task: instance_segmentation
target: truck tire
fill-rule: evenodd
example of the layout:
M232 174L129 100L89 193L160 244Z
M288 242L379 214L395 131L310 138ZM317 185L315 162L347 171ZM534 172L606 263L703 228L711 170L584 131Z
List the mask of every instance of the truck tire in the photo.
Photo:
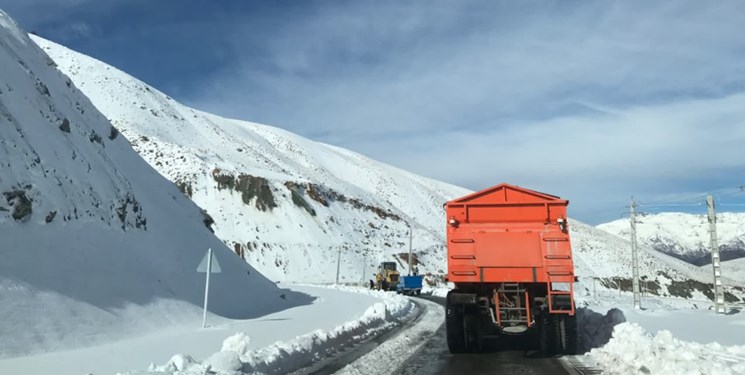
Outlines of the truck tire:
M539 316L538 323L538 337L539 351L544 354L549 356L558 353L559 349L557 326L558 327L556 316L552 314L544 313Z
M446 324L446 337L449 351L454 354L466 352L466 345L464 327L464 307L461 305L450 305L450 292L446 299L446 318L445 316Z
M578 341L577 328L576 315L572 316L562 314L559 318L558 322L559 324L559 339L561 353L567 355L576 355L578 350Z
M474 307L466 307L463 322L464 332L465 348L466 352L473 353L477 353L481 351L481 333L480 329L478 308Z

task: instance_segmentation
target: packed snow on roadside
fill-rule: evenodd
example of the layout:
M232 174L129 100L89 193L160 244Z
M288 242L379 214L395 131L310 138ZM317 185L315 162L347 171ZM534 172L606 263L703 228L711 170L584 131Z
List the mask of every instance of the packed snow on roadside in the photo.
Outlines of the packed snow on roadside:
M340 375L367 375L399 373L400 369L410 357L404 353L416 353L427 343L427 339L433 335L444 322L445 312L441 305L421 299L417 302L422 306L423 312L418 321L404 333L389 339L356 361L348 365L336 373Z
M733 374L745 374L745 345L725 346L718 343L703 344L678 340L669 330L663 330L651 335L638 324L626 322L618 325L614 328L613 337L608 344L601 348L592 350L588 355L604 368L605 373L612 374L710 374L714 375Z
M415 305L407 298L393 293L352 287L334 286L325 288L335 289L341 292L352 292L370 296L380 300L368 307L362 315L328 330L318 329L285 341L278 341L270 345L259 348L251 348L252 337L246 333L240 332L224 340L221 350L202 361L197 361L189 354L176 354L164 365L152 365L146 371L128 372L129 375L160 374L199 375L207 373L216 374L254 373L277 374L292 372L319 361L332 354L394 327L413 316L416 311Z
M745 340L741 334L745 325L745 313L734 307L725 315L718 315L706 306L700 309L686 309L674 308L675 301L663 301L651 299L642 300L643 310L632 309L631 299L622 299L610 300L601 305L592 305L578 309L578 324L581 351L589 352L580 358L586 364L599 367L609 374L745 374Z
M436 297L440 297L444 298L450 290L454 288L454 284L447 282L436 282L438 281L431 282L427 282L426 277L422 289L422 293L431 295Z

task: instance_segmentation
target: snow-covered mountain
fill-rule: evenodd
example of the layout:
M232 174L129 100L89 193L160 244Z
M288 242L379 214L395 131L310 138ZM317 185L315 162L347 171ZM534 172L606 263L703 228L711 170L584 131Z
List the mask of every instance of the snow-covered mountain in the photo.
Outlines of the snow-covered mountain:
M92 101L130 141L135 149L164 176L173 181L214 219L216 234L251 264L274 279L322 282L334 281L338 254L341 250L341 281L362 281L363 261L368 264L364 269L368 279L380 261L398 258L403 268L406 258L398 255L408 253L409 237L407 222L413 227L413 246L421 270L444 272L442 206L447 200L470 193L464 189L426 178L380 163L348 150L308 140L283 130L269 126L223 118L183 106L157 90L106 64L37 37L37 41Z
M210 311L224 317L234 318L255 316L293 305L283 291L232 253L207 227L201 210L147 164L132 148L129 143L56 66L54 62L4 13L0 11L0 251L0 358L58 349L70 349L138 335L186 322L200 322L205 276L195 271L207 248L213 249L223 272L214 276Z
M631 249L630 241L625 238L600 230L592 226L571 220L570 227L575 266L575 272L581 279L575 288L589 292L600 287L625 291L632 291ZM639 252L639 266L642 283L649 294L664 297L678 297L699 300L713 299L712 284L713 279L710 267L699 267L665 254L661 253L646 245L640 243ZM728 301L736 302L745 300L745 283L725 274L726 284L732 286L725 294Z
M337 257L341 249L341 281L359 281L370 278L376 263L396 256L405 272L405 257L397 256L408 251L408 221L414 227L413 248L421 269L441 274L445 269L443 202L468 194L467 190L412 174L340 148L312 141L274 127L223 118L186 107L148 85L106 64L41 38L34 39L91 99L94 103L132 143L134 148L152 165L214 217L216 234L251 264L274 279L310 282L334 281ZM630 290L630 248L628 240L572 220L572 238L578 275L591 284L594 277L604 285ZM643 247L641 257L642 275L659 282L659 294L685 296L707 287L708 274L691 265Z
M675 257L699 266L711 263L709 247L709 223L706 215L698 215L671 212L665 213L642 215L638 216L637 231L638 243L647 245L658 251ZM729 260L745 257L745 213L735 213L723 212L717 214L717 232L720 248L720 255L722 260ZM608 223L599 225L598 228L625 238L630 238L630 225L628 220L618 220Z

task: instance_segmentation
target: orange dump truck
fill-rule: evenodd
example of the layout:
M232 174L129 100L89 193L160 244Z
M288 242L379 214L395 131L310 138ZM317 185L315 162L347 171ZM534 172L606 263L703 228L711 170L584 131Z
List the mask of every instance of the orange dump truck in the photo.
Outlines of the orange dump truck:
M447 280L456 284L446 298L446 327L448 347L454 353L479 351L485 339L498 339L507 335L526 335L534 340L540 350L548 354L560 353L573 354L577 349L577 330L573 295L574 271L566 211L569 202L558 197L506 184L502 184L446 203L448 272Z

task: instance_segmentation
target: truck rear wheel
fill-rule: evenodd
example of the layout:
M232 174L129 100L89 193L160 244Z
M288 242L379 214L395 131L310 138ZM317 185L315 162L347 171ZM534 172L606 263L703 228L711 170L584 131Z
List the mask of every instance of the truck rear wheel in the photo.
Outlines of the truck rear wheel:
M446 335L448 347L450 352L455 354L458 353L464 353L466 350L466 344L464 328L464 307L461 305L451 305L450 302L449 293L446 302Z
M557 327L558 327L556 315L546 313L539 315L538 324L538 337L539 351L544 354L549 355L553 355L559 352L558 331Z
M558 318L558 334L561 353L567 355L573 355L577 354L578 348L578 339L577 330L576 315L572 316L562 314Z
M477 307L473 306L465 307L465 312L463 324L464 328L464 336L466 351L472 353L481 352L481 334L479 320L479 311Z

